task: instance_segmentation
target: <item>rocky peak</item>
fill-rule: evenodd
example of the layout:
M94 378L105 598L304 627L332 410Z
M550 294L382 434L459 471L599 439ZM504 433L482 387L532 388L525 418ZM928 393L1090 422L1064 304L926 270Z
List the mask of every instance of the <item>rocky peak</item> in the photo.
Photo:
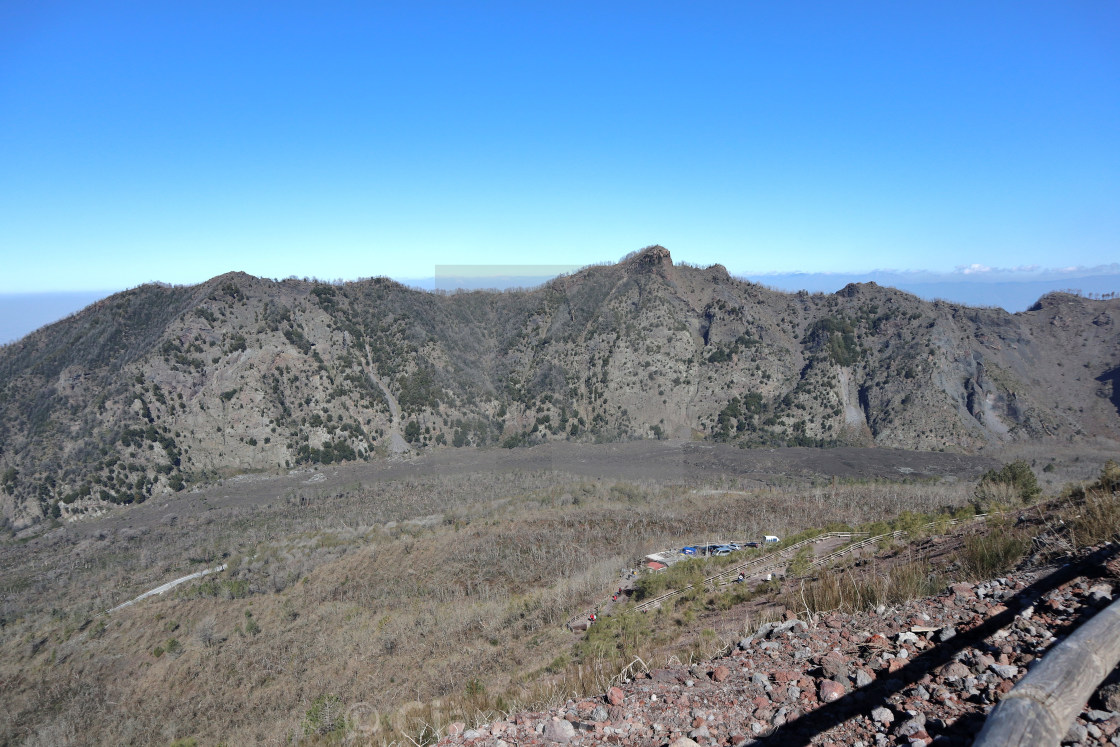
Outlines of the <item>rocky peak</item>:
M841 289L836 292L835 295L850 298L856 297L862 293L867 293L879 290L880 286L872 280L865 283L849 283Z
M625 259L623 263L637 269L647 271L665 267L672 267L672 260L669 250L659 245L654 245L645 248Z

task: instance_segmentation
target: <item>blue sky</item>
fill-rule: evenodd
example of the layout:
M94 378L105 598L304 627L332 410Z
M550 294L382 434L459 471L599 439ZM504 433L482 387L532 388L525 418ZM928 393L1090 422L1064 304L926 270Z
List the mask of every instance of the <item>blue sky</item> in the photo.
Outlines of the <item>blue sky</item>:
M725 264L735 274L988 268L1097 266L1120 259L1120 4L1113 2L434 3L123 3L8 0L0 12L0 293L120 289L153 280L191 284L232 269L268 277L431 277L435 264L589 264L658 242L678 261Z

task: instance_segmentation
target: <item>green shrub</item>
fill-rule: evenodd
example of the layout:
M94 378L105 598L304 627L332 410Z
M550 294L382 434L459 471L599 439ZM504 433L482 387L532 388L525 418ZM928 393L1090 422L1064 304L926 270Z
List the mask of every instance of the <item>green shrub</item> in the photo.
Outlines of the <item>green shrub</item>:
M1025 505L1034 501L1041 493L1036 476L1028 463L1021 459L1003 466L1000 470L991 470L983 475L977 488L976 496L982 505L1001 502L1000 499L1012 496Z
M808 574L811 569L811 561L813 557L813 549L809 544L800 548L791 560L788 567L788 575L793 576L803 576Z
M318 697L312 704L301 723L302 728L305 736L320 736L341 734L345 727L344 711L342 701L337 695L327 694Z
M634 600L640 601L657 596L671 589L682 589L690 585L701 583L703 579L702 561L696 559L681 561L662 571L646 574L639 578L634 587Z

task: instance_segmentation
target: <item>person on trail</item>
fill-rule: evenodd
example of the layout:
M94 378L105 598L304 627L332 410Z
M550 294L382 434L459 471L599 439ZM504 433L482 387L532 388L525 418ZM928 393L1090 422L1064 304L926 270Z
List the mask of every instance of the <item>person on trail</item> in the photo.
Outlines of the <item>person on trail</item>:
M616 594L612 596L612 601L615 602L617 601L618 597L618 595Z
M736 580L737 583L741 583L745 581L745 576L743 572L740 572Z

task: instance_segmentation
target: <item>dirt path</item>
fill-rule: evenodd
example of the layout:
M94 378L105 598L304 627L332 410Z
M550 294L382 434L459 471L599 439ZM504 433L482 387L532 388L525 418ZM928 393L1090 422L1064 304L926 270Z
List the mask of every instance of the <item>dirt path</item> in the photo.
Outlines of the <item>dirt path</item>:
M197 572L181 577L166 583L148 591L107 611L110 614L144 599L151 596L160 595L173 588L183 583L214 573L223 571L226 567L225 563L218 566L218 567Z

